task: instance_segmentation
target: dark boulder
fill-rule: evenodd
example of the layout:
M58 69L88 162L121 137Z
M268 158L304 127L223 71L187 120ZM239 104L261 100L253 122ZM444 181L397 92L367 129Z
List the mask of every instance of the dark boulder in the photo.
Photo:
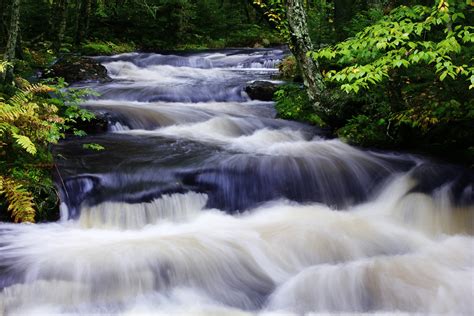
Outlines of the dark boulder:
M58 60L43 76L46 77L60 77L64 78L66 82L70 83L70 84L83 81L94 81L105 82L111 80L107 73L107 69L92 58L73 56L65 57Z
M67 131L67 136L70 137L74 136L74 131L78 131L77 130L85 132L88 135L95 135L104 133L109 130L109 120L106 113L94 112L95 117L87 121L78 120L71 124L71 129Z
M277 89L277 85L273 83L266 81L255 81L248 85L245 89L245 90L248 95L252 100L271 101L273 100L273 95Z
M85 132L89 135L93 135L107 132L109 127L109 121L106 114L102 113L94 112L95 117L88 121L77 120L73 125L73 129L81 130Z

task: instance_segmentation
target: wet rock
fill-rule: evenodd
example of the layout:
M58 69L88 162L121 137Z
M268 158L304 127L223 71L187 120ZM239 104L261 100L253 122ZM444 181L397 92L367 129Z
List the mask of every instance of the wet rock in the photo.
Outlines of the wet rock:
M245 90L248 95L252 100L271 101L273 100L273 95L274 93L277 89L277 85L273 83L266 81L255 81L249 85L245 88Z
M93 81L106 82L111 80L107 73L106 68L92 58L73 56L68 57L63 57L54 64L49 71L44 74L44 77L63 77L69 84L84 81Z
M106 114L94 112L95 116L95 118L94 118L89 121L83 121L79 120L75 123L73 127L79 130L81 130L85 132L89 135L104 133L108 131L108 128L109 122Z

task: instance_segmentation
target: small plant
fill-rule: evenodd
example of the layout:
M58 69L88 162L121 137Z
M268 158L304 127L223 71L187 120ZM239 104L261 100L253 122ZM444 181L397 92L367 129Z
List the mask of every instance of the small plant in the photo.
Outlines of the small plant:
M83 144L83 149L86 149L94 151L101 151L105 149L102 145L95 143L86 143L88 144Z

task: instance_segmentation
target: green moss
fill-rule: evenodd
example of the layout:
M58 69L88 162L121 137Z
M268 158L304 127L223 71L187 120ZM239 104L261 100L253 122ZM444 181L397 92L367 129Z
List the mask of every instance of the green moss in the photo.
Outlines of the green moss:
M136 50L136 46L133 42L127 43L118 43L98 41L96 42L88 42L82 45L80 50L82 54L91 56L102 55L111 55L123 53L131 52Z
M305 90L300 85L294 84L288 84L280 87L280 89L275 92L274 98L276 102L275 107L280 118L300 121L309 123L314 125L323 126L325 125L319 116L315 114L313 108L312 108Z

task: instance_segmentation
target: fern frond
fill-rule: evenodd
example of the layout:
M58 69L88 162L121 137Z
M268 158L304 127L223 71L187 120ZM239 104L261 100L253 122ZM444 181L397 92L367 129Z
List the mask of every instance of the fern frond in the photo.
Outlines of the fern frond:
M8 206L8 210L11 212L11 216L15 222L27 222L34 223L35 212L33 198L30 192L23 188L21 184L16 183L13 179L4 176L0 176L0 194L5 196Z
M19 108L2 102L1 104L0 102L0 121L5 122L5 121L9 121L11 122L17 119L21 114L21 112Z
M10 65L12 64L4 60L0 60L0 73L1 73L5 72L8 66L12 66Z
M29 137L22 135L21 135L14 133L13 136L15 139L17 144L30 154L35 155L37 151L36 147L30 139Z
M28 100L26 95L24 92L20 91L21 92L18 92L9 99L9 102L11 105L20 109L22 105L28 102Z
M55 91L55 89L49 86L42 84L31 84L27 86L26 86L21 90L26 94L30 93L31 94L36 94L47 93Z

